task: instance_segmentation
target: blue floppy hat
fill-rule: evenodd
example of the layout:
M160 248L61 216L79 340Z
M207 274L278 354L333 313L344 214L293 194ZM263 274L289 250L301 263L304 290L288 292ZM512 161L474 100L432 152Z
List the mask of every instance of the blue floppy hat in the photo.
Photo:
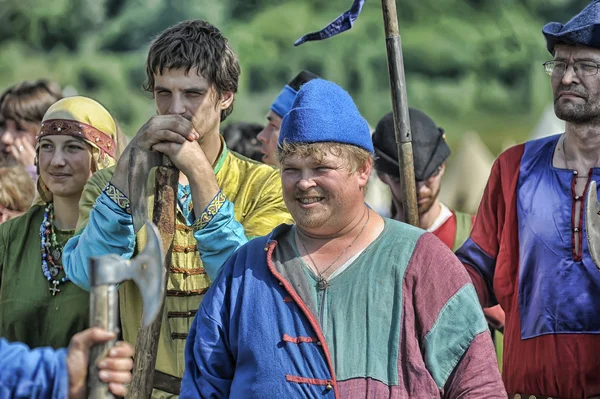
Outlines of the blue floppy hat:
M368 123L361 115L352 98L344 89L332 82L322 79L313 79L301 87L293 103L292 108L285 116L282 121L278 142L280 146L283 142L294 143L305 143L334 142L358 146L372 153L374 152Z
M558 22L550 22L543 27L542 31L546 39L547 47L548 51L553 54L555 45L563 43L568 44L583 45L600 49L600 0L594 0L579 13L564 25Z

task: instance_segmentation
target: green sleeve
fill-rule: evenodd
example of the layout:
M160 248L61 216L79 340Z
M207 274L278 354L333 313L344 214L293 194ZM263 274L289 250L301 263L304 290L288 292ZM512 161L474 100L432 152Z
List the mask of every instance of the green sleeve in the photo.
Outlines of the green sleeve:
M79 215L75 234L79 235L88 223L91 211L98 198L114 174L115 166L96 172L87 182L82 193L79 203Z

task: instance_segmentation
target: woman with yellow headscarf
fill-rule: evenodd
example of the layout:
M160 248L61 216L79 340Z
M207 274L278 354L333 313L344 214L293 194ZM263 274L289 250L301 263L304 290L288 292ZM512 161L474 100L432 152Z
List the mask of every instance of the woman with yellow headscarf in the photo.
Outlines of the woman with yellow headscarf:
M20 341L32 347L51 346L55 348L68 346L71 337L88 326L88 293L70 282L62 269L61 259L63 246L74 233L78 215L78 203L85 184L94 172L115 164L117 156L117 126L113 118L103 106L89 98L78 96L63 99L52 105L44 115L36 147L39 175L37 186L42 203L33 206L23 215L0 225L0 335L10 341Z

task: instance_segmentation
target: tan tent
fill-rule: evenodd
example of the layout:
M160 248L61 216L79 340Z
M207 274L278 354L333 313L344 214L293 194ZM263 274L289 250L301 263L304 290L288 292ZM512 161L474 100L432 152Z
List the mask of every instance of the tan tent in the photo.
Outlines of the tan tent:
M480 202L495 158L476 132L467 132L462 137L460 143L456 146L447 162L447 167L442 182L440 197L441 201L451 208L473 214L477 211Z
M536 126L531 133L530 138L532 140L544 137L551 135L562 133L565 131L565 122L561 120L555 115L553 105L549 104L544 110Z

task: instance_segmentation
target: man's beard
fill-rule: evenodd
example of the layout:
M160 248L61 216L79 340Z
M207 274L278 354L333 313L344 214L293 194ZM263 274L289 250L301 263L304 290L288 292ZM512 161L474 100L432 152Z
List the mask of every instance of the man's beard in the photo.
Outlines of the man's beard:
M441 184L435 193L431 196L429 201L425 203L424 203L422 207L418 207L419 216L429 212L434 204L440 193L441 188Z
M558 118L567 122L578 124L583 124L600 119L600 110L589 102L588 101L589 97L583 92L573 87L564 87L562 86L558 88L557 93L564 91L571 91L580 94L584 97L585 103L581 104L576 104L569 102L561 104L559 96L554 98L554 109L555 113Z
M568 122L578 124L583 124L591 122L600 118L600 114L599 110L594 110L588 103L582 104L564 104L561 106L557 101L554 105L554 110L557 117L562 120Z

